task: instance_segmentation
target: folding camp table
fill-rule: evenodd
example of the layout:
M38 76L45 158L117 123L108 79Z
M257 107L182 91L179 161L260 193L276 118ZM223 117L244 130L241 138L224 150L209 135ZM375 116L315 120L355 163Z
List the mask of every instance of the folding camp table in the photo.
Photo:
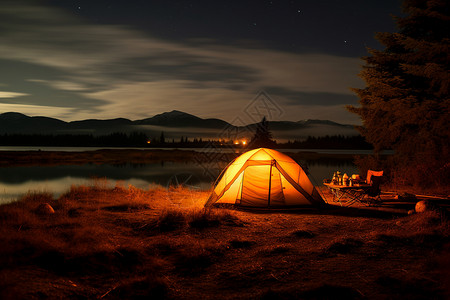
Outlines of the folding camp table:
M346 198L350 199L346 203L347 206L349 206L356 202L361 202L362 197L367 190L371 188L371 185L367 184L356 184L352 186L340 185L329 183L324 183L325 187L326 185L333 195L333 202L339 202L342 207L343 205L341 199Z

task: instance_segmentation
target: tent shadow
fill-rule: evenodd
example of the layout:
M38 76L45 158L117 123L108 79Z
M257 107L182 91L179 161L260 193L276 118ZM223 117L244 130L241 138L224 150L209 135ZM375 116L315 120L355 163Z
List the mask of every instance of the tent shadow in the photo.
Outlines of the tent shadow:
M255 214L272 214L276 213L281 214L288 214L299 215L303 214L308 215L330 215L354 217L376 218L381 219L391 219L406 216L408 211L406 211L395 209L387 209L372 207L342 207L335 205L326 204L319 207L302 206L285 208L269 207L271 208L253 207L246 207L229 204L215 204L211 207L219 208L223 208Z

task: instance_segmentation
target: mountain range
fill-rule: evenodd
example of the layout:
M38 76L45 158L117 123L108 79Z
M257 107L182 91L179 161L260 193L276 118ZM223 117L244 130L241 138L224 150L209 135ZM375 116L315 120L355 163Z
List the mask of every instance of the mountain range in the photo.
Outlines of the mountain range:
M163 131L166 138L178 139L182 136L190 138L208 138L215 139L224 138L232 132L239 132L240 135L249 137L255 129L257 124L249 124L245 126L235 126L223 120L212 118L204 119L181 111L173 110L174 111L161 113L149 118L134 121L123 118L100 120L94 119L66 122L58 119L40 116L31 117L17 112L9 112L0 114L0 134L85 134L102 135L117 132L144 132L150 137L160 135ZM311 136L338 135L352 136L358 134L353 125L341 124L326 120L302 120L297 122L291 121L269 121L269 127L275 139L279 141L301 139Z

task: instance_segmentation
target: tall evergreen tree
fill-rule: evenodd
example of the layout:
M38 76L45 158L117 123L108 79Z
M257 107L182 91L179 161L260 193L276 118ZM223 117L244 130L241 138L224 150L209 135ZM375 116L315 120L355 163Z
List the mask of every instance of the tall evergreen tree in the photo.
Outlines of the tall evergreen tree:
M272 139L272 134L269 129L269 122L267 121L265 116L264 116L261 122L256 125L256 130L254 135L251 140L250 145L250 147L254 148L265 147L269 148L275 146L276 142Z
M348 106L349 110L361 116L363 124L359 129L361 133L374 147L376 152L385 149L393 148L404 163L414 163L429 162L430 157L439 158L442 164L443 159L448 173L450 130L449 126L450 108L450 77L449 73L450 59L450 0L405 0L403 3L404 17L397 17L396 21L399 29L398 33L379 33L375 36L385 47L383 51L368 49L371 55L363 58L366 63L360 75L366 83L366 88L354 90L360 98L360 107Z
M162 144L166 143L165 142L165 136L163 131L162 130L160 135L159 142Z

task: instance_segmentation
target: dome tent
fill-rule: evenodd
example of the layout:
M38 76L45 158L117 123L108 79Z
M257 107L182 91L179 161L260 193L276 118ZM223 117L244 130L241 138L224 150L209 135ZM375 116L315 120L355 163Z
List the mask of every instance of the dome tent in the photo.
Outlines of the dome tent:
M274 207L323 205L324 201L313 185L304 171L293 159L288 156L277 151L265 148L259 148L247 152L238 157L228 165L216 182L214 189L205 205L210 206L216 203L228 203L251 207Z

